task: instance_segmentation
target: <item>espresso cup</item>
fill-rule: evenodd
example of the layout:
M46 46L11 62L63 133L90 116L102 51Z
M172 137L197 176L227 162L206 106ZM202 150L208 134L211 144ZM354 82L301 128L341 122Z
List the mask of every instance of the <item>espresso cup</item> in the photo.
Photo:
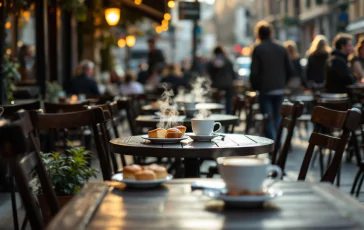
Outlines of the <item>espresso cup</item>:
M280 167L275 165L271 165L268 159L261 159L253 157L244 157L235 156L231 157L221 157L217 158L217 161L220 174L226 185L228 191L238 192L245 191L254 193L255 192L261 192L268 188L282 177L282 171ZM264 186L264 183L267 178L267 176L275 172L276 174L274 180L269 184Z
M215 132L219 131L222 127L221 123L219 122L214 122L214 120L204 119L191 119L192 129L192 130L195 135L202 136L209 136L214 132ZM214 126L217 124L219 126L218 129L214 130Z
M196 103L197 102L186 102L182 103L184 104L184 109L186 110L190 110L195 109Z

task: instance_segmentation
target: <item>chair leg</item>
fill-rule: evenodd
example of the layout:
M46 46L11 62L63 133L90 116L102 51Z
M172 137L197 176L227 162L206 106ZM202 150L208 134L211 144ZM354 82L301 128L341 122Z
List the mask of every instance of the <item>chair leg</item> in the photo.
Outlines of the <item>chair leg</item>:
M17 230L19 229L18 218L17 207L16 203L15 188L13 178L11 175L10 187L11 199L12 206L13 220L14 229Z
M363 170L364 168L360 168L358 172L355 177L351 190L350 194L353 195L355 191L355 189L360 177L363 172Z
M364 174L363 174L360 180L359 184L357 188L356 196L358 199L360 192L361 188L364 178Z
M322 152L322 150L320 147L319 152L319 157L320 173L322 179L323 175L324 167L324 161L323 163L324 159L323 160L324 156Z

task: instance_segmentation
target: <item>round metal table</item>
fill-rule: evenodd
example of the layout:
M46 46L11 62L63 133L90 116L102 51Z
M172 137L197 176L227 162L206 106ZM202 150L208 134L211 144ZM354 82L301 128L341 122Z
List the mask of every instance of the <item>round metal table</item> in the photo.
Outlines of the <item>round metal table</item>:
M200 103L196 104L195 108L198 110L204 109L209 110L213 113L219 113L223 112L225 108L224 105L216 103ZM159 107L155 107L151 105L145 105L141 108L145 115L146 114L153 114L156 112L160 111L161 108ZM182 114L183 114L183 108L178 108L179 113Z
M142 127L156 127L159 122L171 122L174 124L183 125L190 129L191 126L191 118L187 118L184 116L177 116L176 119L162 119L161 121L160 117L153 115L139 115L135 120L137 126ZM221 126L237 125L238 123L239 118L237 116L222 114L212 114L207 118L213 120L216 122L219 122L223 125Z
M137 156L162 157L181 158L185 158L185 177L199 177L200 158L205 159L215 159L222 156L245 156L266 153L270 153L273 149L274 141L263 137L237 134L220 134L222 135L215 138L210 142L193 142L190 138L175 144L153 144L149 141L144 139L140 136L133 136L118 138L111 140L111 151L115 153Z

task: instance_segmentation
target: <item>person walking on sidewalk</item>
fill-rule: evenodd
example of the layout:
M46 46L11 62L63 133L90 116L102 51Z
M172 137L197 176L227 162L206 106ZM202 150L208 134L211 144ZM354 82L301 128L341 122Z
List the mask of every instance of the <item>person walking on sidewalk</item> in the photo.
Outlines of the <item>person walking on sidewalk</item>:
M252 58L250 79L251 85L253 90L259 91L259 101L260 109L263 114L267 114L271 117L264 127L264 133L266 137L275 140L280 120L279 108L284 98L284 89L286 84L294 72L290 58L285 48L280 44L272 39L272 34L273 32L272 25L265 21L261 21L255 26L255 31L258 41L252 53Z

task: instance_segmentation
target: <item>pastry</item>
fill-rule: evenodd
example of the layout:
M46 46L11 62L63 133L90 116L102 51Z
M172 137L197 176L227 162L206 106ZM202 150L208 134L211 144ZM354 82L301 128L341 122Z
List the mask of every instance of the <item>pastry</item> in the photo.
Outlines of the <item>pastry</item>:
M125 167L124 166L123 173L123 179L128 179L135 180L135 174L138 172L142 171L143 169L140 165L132 164L134 165L129 165Z
M151 170L142 170L144 171L140 171L135 174L135 179L138 180L156 180L156 174Z
M166 134L166 138L181 138L183 135L181 131L179 129L175 128L171 128L169 129L168 129Z
M182 126L178 126L172 127L178 129L182 132L182 135L183 137L186 131L186 127L181 125Z
M166 136L167 131L163 128L158 128L153 130L152 130L148 132L148 137L151 138L165 138Z
M165 167L164 166L160 166L156 164L154 164L144 167L144 169L150 170L154 172L156 174L156 178L159 179L165 179L168 175L168 173Z

